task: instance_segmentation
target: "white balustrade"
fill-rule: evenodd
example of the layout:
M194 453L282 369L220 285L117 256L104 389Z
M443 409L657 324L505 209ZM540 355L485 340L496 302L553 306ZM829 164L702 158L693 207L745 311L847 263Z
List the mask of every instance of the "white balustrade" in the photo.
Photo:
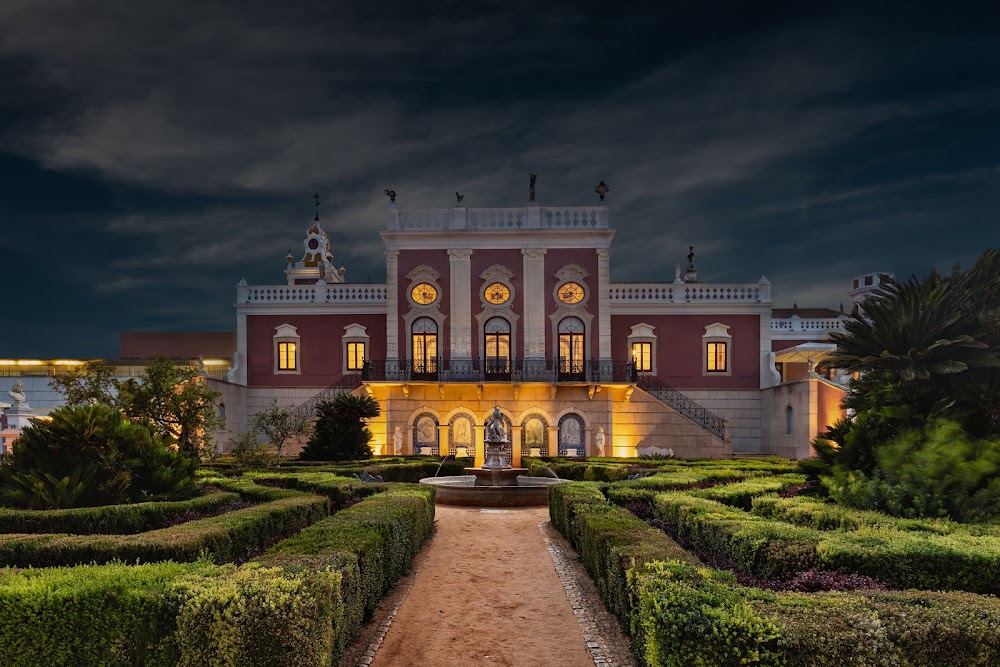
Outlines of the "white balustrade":
M681 303L734 302L765 303L770 301L770 285L758 283L733 285L714 284L634 283L611 283L611 303Z
M794 317L786 319L772 319L771 327L773 332L817 332L840 331L844 330L844 324L847 318L817 318L803 319Z
M556 207L425 209L404 209L390 208L389 230L436 230L465 228L472 229L511 230L537 226L554 229L572 229L609 228L608 207L596 206L592 207ZM537 221L528 225L529 220Z
M294 303L372 303L385 302L387 289L385 284L338 284L332 285L255 286L238 286L238 304Z

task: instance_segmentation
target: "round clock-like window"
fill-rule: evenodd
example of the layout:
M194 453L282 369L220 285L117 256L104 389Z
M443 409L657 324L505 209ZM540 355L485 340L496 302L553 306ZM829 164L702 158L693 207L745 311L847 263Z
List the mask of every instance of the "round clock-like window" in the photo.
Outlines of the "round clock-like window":
M510 291L508 287L502 283L498 282L494 282L486 287L485 292L485 298L487 302L496 305L505 304L510 298Z
M308 247L313 250L317 249L319 247L319 243L317 239L313 238L314 239L309 239L308 243Z
M421 283L412 288L411 293L411 297L414 302L421 305L429 305L435 302L438 296L436 288L428 283Z
M568 282L560 287L557 294L560 301L567 304L576 304L583 300L585 293L583 286L574 282Z

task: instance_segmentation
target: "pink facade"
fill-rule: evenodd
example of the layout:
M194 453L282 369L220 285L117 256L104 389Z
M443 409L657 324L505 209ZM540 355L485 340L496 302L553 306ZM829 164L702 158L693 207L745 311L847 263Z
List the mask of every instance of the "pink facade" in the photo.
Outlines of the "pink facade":
M635 314L626 316L612 316L612 341L613 358L617 361L625 362L630 360L629 336L633 325L643 323L653 326L656 334L655 352L657 376L673 387L696 389L714 388L735 389L760 387L760 315L720 314L696 315L690 314L656 315ZM729 326L729 333L732 338L729 350L730 374L706 374L702 342L706 327L716 322Z
M356 323L366 327L370 340L370 347L385 350L385 317L371 314L288 314L284 315L254 315L246 317L247 351L248 372L247 381L248 386L277 386L282 387L305 386L314 387L331 385L344 374L342 337L346 326ZM296 327L300 340L298 349L300 372L296 374L276 374L274 337L277 326L287 324Z

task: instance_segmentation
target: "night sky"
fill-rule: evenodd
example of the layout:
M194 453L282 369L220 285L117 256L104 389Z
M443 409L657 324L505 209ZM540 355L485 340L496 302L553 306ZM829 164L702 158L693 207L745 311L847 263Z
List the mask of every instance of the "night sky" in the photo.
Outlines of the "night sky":
M777 305L839 307L855 274L876 270L905 275L969 264L986 248L1000 246L1000 27L988 3L687 2L683 3L421 2L80 2L76 0L3 0L0 4L0 255L3 271L0 358L116 356L120 330L233 330L236 282L282 284L286 250L299 255L318 191L323 222L351 282L384 281L384 259L377 231L385 227L386 186L396 190L400 207L448 207L462 191L467 207L525 205L529 172L536 172L541 205L591 205L597 181L607 180L613 227L612 280L673 280L673 266L693 243L701 281L755 282L766 273Z

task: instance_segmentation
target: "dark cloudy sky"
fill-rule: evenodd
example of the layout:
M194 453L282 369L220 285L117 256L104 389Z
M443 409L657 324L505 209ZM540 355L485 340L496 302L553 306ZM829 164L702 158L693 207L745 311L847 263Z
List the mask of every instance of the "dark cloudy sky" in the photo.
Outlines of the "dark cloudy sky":
M772 280L776 304L838 307L854 274L881 269L903 275L972 262L985 248L1000 245L1000 32L997 14L985 3L657 2L637 5L623 2L281 2L2 0L0 7L0 251L3 269L0 357L115 356L119 330L232 330L235 282L281 283L286 250L297 250L311 218L313 190L323 195L323 219L352 282L384 281L384 260L377 231L384 226L385 186L397 190L401 206L449 207L458 189L469 206L523 205L528 172L536 172L541 204L591 204L593 184L605 179L617 234L612 262L614 280L671 280L674 264L694 244L703 281L754 282L764 273Z

